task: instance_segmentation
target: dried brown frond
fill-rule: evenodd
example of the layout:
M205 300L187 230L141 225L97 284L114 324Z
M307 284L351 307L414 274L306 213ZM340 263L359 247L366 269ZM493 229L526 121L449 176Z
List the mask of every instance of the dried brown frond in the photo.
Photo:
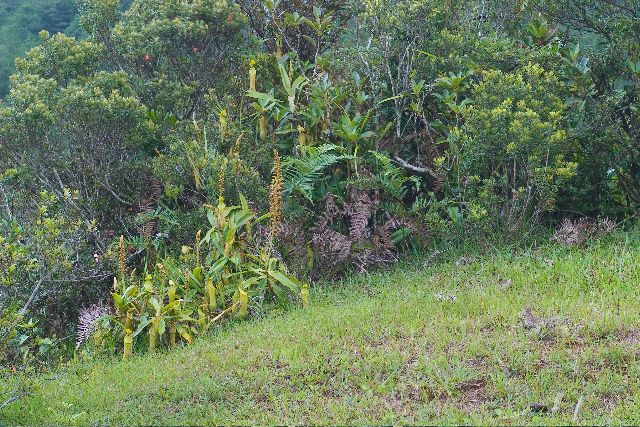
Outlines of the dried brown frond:
M96 320L110 313L110 308L102 304L94 304L90 306L80 309L78 318L76 332L76 348L78 348L90 338L97 328Z
M312 258L309 253L310 246L308 247L307 233L304 226L304 221L299 218L289 221L283 219L279 225L277 243L280 251L284 259L286 259L288 264L293 270L299 274L309 271Z
M613 231L616 227L616 223L612 220L608 218L603 218L605 219L600 220L598 224L598 231L603 234L607 234Z
M383 265L391 263L396 260L395 249L391 236L394 230L402 225L394 218L388 215L388 220L384 223L376 227L370 241L371 243L366 249L358 253L354 257L354 264L360 272L364 272L377 265Z
M325 196L324 203L324 211L320 214L315 228L320 230L324 228L329 226L329 224L335 220L341 219L344 214L343 208L339 207L336 201L336 196L330 193Z
M383 222L375 220L375 213L380 200L376 191L368 191L353 187L347 191L347 200L339 202L335 196L329 194L325 199L324 211L319 214L316 226L312 229L313 235L312 240L314 251L314 263L316 271L324 275L344 272L351 266L360 271L366 271L374 267L387 264L396 260L395 252L396 248L392 240L392 235L395 230L406 225L387 214Z
M363 191L358 191L352 197L352 202L349 206L349 211L350 215L349 222L349 238L354 242L362 242L370 237L370 231L368 225L373 212L374 207L376 203L369 195L369 194Z
M316 253L327 260L331 264L336 264L344 261L350 256L352 242L349 237L331 229L325 229L313 235L312 241L316 248Z
M565 246L570 246L581 247L585 245L589 238L606 234L612 231L616 226L614 222L607 218L595 222L587 218L582 218L577 220L573 220L569 218L565 218L559 227L551 238L551 240Z

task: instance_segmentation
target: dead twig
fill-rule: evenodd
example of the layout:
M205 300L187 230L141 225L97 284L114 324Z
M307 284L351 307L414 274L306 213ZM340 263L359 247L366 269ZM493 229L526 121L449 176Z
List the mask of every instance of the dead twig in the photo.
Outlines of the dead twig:
M584 397L582 396L581 395L575 407L572 419L572 422L577 422L578 420L579 413L581 409L584 402Z
M27 394L15 394L15 395L11 397L7 400L4 403L0 404L0 410L1 410L6 407L18 400L26 395Z

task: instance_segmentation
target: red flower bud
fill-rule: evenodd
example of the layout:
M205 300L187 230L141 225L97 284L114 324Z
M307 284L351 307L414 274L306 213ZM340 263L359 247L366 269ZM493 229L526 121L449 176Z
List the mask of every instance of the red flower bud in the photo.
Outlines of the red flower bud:
M144 59L147 63L148 62L151 60L151 56L148 54L147 53L144 57Z

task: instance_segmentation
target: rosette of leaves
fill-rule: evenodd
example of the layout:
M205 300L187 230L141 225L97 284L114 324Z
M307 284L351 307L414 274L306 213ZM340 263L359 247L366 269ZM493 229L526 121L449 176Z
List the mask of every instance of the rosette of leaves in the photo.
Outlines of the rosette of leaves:
M254 239L254 231L261 222L270 217L270 213L257 218L248 205L245 198L241 196L241 204L237 206L227 206L221 197L217 206L207 206L208 210L207 214L211 227L201 241L207 250L205 262L207 277L217 284L225 309L236 304L242 308L241 296L243 292L247 293L252 301L261 301L269 298L280 303L286 302L290 295L299 295L301 283L288 272L283 263L275 257L269 244L261 247Z

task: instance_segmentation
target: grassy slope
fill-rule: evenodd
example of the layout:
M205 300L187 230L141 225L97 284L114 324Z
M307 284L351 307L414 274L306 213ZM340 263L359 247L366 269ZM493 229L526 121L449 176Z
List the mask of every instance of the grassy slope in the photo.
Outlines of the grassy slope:
M101 361L67 367L40 379L34 393L0 412L0 423L41 425L62 424L366 424L417 423L570 424L577 401L584 397L577 422L640 424L640 302L638 298L640 238L620 234L583 250L548 247L513 254L502 252L466 263L444 263L419 271L405 270L355 279L336 291L316 291L314 308L273 315L265 319L234 325L187 348L162 355L139 357L127 362ZM527 330L521 325L520 312L529 303L537 315L548 320L545 328ZM555 415L532 412L530 403L542 403L551 408L558 393L563 395Z

